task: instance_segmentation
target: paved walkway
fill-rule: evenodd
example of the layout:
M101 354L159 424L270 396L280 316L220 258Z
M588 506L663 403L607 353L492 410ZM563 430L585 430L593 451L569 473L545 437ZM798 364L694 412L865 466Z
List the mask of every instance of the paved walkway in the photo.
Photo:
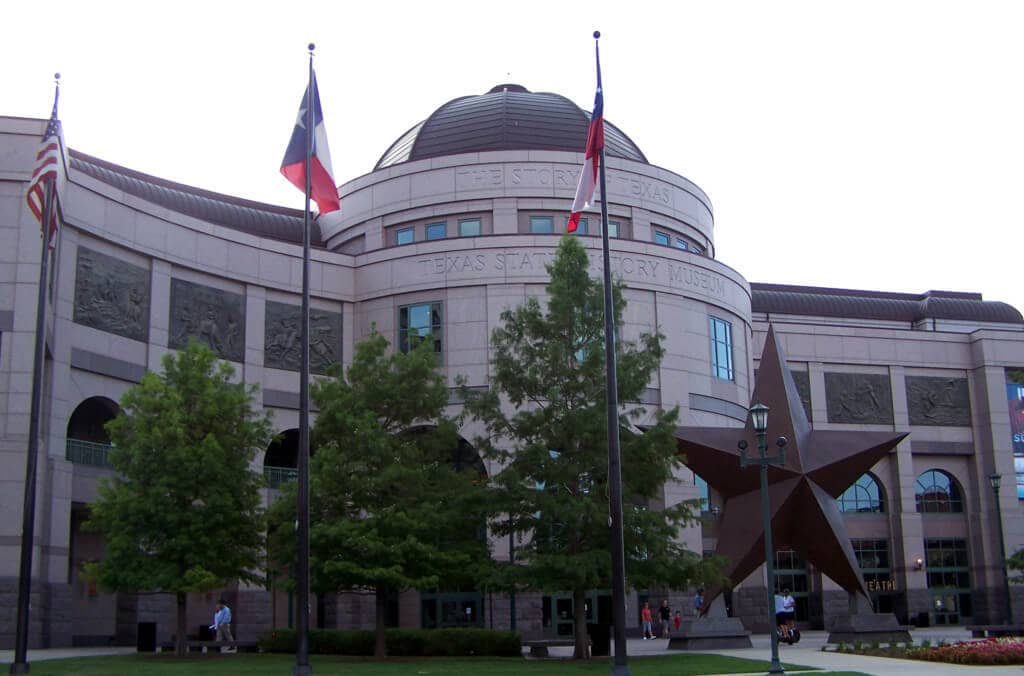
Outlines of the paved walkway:
M792 646L780 645L780 659L783 663L796 664L818 669L837 671L853 671L878 676L964 676L971 674L983 676L1009 674L1024 675L1024 666L997 666L987 667L956 665L920 661L851 655L832 652L824 652L820 649L825 645L828 633L821 631L803 631L800 643ZM752 639L753 647L745 649L700 651L715 654L768 661L771 657L769 635L753 635ZM971 634L964 628L915 629L911 633L916 643L928 639L933 645L943 640L950 642L969 639ZM668 651L666 638L647 641L631 638L626 646L630 656L673 654L683 654L682 651ZM571 656L571 648L551 648L552 656ZM787 674L811 674L814 672L786 671Z
M827 638L827 632L807 631L802 633L801 642L793 646L780 645L780 658L783 663L798 664L814 668L837 671L855 671L876 676L951 676L1013 674L1024 676L1024 666L978 667L840 654L821 650ZM30 650L28 656L30 663L42 660L135 653L135 647L107 647L103 648L67 648ZM961 628L916 629L911 632L916 643L927 639L935 644L943 640L950 642L971 638L969 632ZM768 635L754 635L752 639L753 647L745 649L704 651L722 655L767 660L771 657ZM631 656L671 654L680 654L680 651L668 651L666 639L651 640L629 639L627 649ZM0 650L0 661L4 674L14 657L14 650ZM567 657L571 655L571 648L551 648L552 657ZM812 672L786 671L791 674Z
M36 661L60 659L79 657L91 657L109 655L136 654L136 647L119 647L88 647L41 649L30 649L27 656L29 664ZM14 650L0 650L0 663L3 667L2 673L6 674L8 671L7 667L14 661Z

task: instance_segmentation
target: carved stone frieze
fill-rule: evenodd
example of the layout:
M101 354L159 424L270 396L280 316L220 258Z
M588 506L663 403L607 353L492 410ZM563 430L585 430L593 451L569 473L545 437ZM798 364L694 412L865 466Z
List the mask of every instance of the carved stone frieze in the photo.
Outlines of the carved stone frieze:
M971 423L970 401L968 384L966 378L929 377L925 376L907 376L905 380L909 419L911 425L952 426L970 427Z
M888 375L844 373L833 373L825 372L826 402L829 423L893 424L893 412L890 382Z
M792 376L802 405L808 420L812 421L811 394L809 373L805 371L790 371ZM758 369L754 369L754 379L756 383L758 373Z
M77 257L73 319L75 323L144 342L149 339L150 275L146 269L84 247L79 247Z
M268 367L297 371L301 368L301 307L267 300L265 316L265 333L264 364ZM310 370L314 373L326 373L329 365L341 362L342 327L342 314L310 308Z
M790 371L804 410L809 421L812 420L811 403L811 393L809 373L805 371Z
M169 333L169 347L177 349L185 346L190 338L194 338L210 347L218 357L231 361L242 362L244 358L245 336L245 303L242 295L178 279L171 279L171 291Z

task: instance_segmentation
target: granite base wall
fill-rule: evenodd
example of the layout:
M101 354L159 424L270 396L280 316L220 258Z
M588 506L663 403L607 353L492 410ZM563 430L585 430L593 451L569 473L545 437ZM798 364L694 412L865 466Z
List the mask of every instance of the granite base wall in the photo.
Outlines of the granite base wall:
M262 590L237 590L235 594L235 605L231 606L233 616L232 620L234 633L237 640L257 640L268 630L272 628L273 619L272 600L270 592Z
M29 603L28 647L32 649L66 647L70 647L72 643L72 610L71 585L64 583L45 583L32 581ZM17 619L18 577L0 577L0 649L13 649L16 643Z

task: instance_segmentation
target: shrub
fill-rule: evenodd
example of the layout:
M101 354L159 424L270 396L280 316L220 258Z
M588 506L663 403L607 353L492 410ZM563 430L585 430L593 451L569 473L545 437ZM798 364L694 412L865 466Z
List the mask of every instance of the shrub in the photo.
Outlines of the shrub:
M466 628L426 630L420 629L389 629L385 632L388 655L409 657L422 656L494 656L519 657L522 651L520 635L516 632ZM309 634L309 650L311 654L331 654L357 656L372 656L374 652L374 633L369 631L312 630ZM296 651L297 637L294 629L274 629L265 633L259 641L260 649L265 652L292 653Z

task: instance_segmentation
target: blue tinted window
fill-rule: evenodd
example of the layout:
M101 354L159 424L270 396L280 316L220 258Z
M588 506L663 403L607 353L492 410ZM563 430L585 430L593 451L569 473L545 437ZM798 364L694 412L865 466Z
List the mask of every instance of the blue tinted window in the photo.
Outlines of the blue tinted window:
M548 234L553 233L553 218L549 216L530 216L530 232L534 234Z
M396 245L404 245L413 243L415 240L415 229L411 227L403 229L397 231L395 237L396 237L395 241Z
M444 239L447 235L447 226L445 222L440 222L425 225L425 239L429 241L432 240Z
M838 498L838 505L841 512L872 513L881 513L885 511L885 507L881 489L877 481L869 474L864 474Z
M459 222L459 236L479 236L481 233L481 220L477 218L478 219L461 219Z
M712 376L726 380L734 379L732 342L731 333L731 324L721 319L710 317L710 329L712 372Z

